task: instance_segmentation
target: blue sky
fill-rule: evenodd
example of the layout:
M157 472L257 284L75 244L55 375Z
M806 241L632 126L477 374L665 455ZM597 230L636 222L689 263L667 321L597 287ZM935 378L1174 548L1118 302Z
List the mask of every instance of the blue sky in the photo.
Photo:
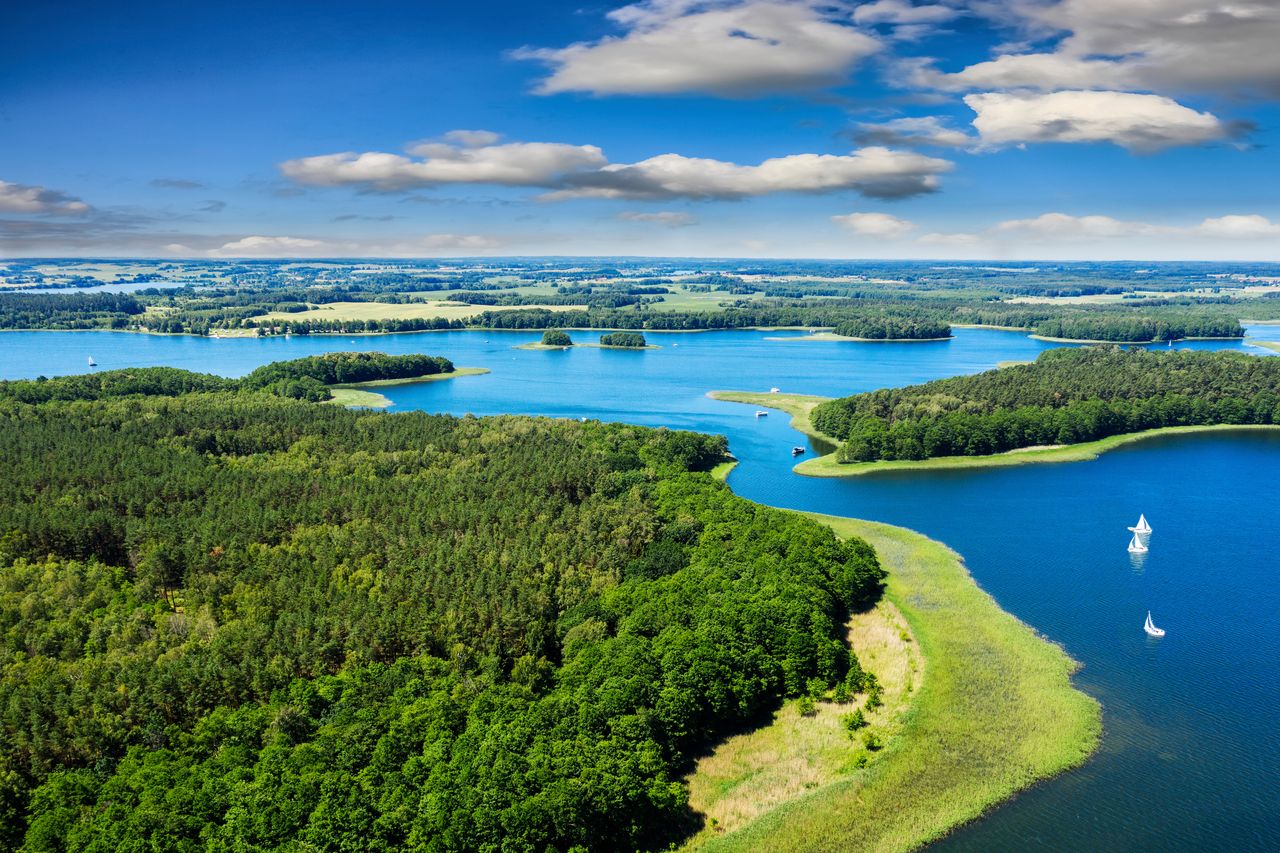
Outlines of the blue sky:
M864 3L799 0L650 0L638 3L313 2L301 3L41 3L10 6L0 36L0 254L187 257L459 256L515 254L606 254L775 257L1187 258L1280 260L1280 50L1280 5L1272 0L879 0Z

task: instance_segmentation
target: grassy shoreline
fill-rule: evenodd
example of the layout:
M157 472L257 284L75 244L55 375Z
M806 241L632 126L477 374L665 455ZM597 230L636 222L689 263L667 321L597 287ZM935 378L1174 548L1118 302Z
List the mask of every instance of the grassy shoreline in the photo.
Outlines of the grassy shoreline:
M1054 337L1038 335L1033 333L1028 336L1033 339L1048 342L1078 344L1111 344L1119 346L1142 346L1154 344L1168 344L1164 341L1118 341L1095 339L1079 339ZM1218 341L1235 340L1242 340L1244 336L1217 337L1190 336L1174 340L1173 344L1189 341L1212 340Z
M924 666L906 670L908 679L923 679L918 686L909 685L910 704L896 714L901 725L864 769L837 761L765 812L745 821L733 818L694 837L684 849L704 851L820 851L838 849L893 851L916 849L979 816L1018 791L1082 763L1096 748L1102 727L1098 702L1071 686L1070 676L1078 666L1065 652L1004 611L972 579L959 556L941 544L903 527L808 513L843 536L860 536L874 545L889 573L886 600L907 624ZM798 734L799 721L785 707L771 726L746 736L770 743L814 743L814 733ZM749 745L735 744L734 758L751 751ZM692 789L702 792L708 780L693 779ZM845 737L850 759L858 748ZM819 714L811 719L813 727L825 725Z
M851 477L890 471L936 470L1005 467L1020 465L1088 461L1118 447L1156 437L1197 433L1280 429L1280 425L1242 424L1167 427L1111 436L1091 442L1038 448L1021 448L993 455L936 457L923 460L892 460L863 463L839 463L833 453L802 461L792 469L796 474L813 477ZM792 416L791 426L807 436L832 445L839 445L840 441L817 430L809 419L813 408L829 399L819 396L720 391L712 391L707 395L718 400L762 406L786 412Z
M1163 436L1213 432L1264 430L1280 429L1278 425L1247 424L1243 425L1215 425L1167 427L1111 436L1091 442L1040 448L1024 448L991 455L938 457L922 460L893 460L864 463L838 463L832 454L802 462L793 469L798 474L814 477L850 477L889 471L935 470L1006 467L1029 464L1059 463L1091 460L1106 452L1125 445Z
M839 440L820 432L813 425L811 419L812 410L818 405L832 398L810 395L758 392L710 391L706 396L719 401L747 404L778 410L791 415L791 427L810 437L832 445L839 445Z
M488 368L458 367L451 372L399 379L375 380L365 382L340 384L328 386L334 397L325 403L350 407L375 408L388 408L393 402L384 395L367 389L446 380L461 377L486 374L490 372Z

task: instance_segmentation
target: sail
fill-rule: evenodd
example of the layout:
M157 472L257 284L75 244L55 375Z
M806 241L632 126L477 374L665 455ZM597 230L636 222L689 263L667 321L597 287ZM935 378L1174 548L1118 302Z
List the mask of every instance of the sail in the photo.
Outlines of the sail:
M1145 552L1149 549L1141 542L1136 532L1128 545L1128 550L1133 553L1138 553Z
M1137 527L1138 530L1144 532L1150 532L1151 528L1146 519L1144 514L1140 514L1140 518Z

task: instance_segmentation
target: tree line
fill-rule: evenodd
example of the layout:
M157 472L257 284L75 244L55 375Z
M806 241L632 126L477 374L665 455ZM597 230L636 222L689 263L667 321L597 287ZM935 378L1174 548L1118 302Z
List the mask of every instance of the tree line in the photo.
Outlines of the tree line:
M885 389L830 401L815 408L812 417L815 428L844 442L837 451L838 461L915 460L940 456L983 455L1032 446L1086 442L1109 436L1168 426L1280 423L1280 359L1224 352L1125 350L1114 346L1048 350L1033 363L896 389Z

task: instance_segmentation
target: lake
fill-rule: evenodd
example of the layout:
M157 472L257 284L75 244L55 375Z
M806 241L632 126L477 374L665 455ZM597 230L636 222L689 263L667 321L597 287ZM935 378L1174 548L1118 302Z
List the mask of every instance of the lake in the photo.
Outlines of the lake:
M793 476L790 447L805 443L779 412L757 420L751 407L709 400L710 389L765 390L834 395L984 370L1006 360L1028 360L1052 346L1019 333L963 329L951 341L922 343L805 342L794 332L746 331L649 335L657 350L520 351L512 346L537 340L538 333L450 332L367 337L309 337L222 340L115 333L0 332L0 379L83 372L89 353L105 368L162 364L235 376L271 361L342 349L446 355L459 365L491 368L491 375L381 389L401 409L483 414L506 412L603 419L724 433L741 462L728 481L739 495L772 505L880 520L916 529L960 551L976 579L1002 606L1059 644L1084 665L1076 684L1103 702L1105 729L1101 749L1084 767L1041 785L935 846L944 850L1280 850L1280 761L1278 652L1280 504L1272 493L1280 481L1280 434L1263 432L1157 439L1123 448L1091 462L998 469L898 473L839 480ZM1124 548L1140 511L1155 527L1148 556L1135 561ZM1148 608L1168 636L1152 641L1140 629ZM1179 346L1263 352L1240 342L1194 342ZM1280 340L1280 326L1257 326L1249 332L1260 339ZM595 340L595 334L572 333L577 341Z

